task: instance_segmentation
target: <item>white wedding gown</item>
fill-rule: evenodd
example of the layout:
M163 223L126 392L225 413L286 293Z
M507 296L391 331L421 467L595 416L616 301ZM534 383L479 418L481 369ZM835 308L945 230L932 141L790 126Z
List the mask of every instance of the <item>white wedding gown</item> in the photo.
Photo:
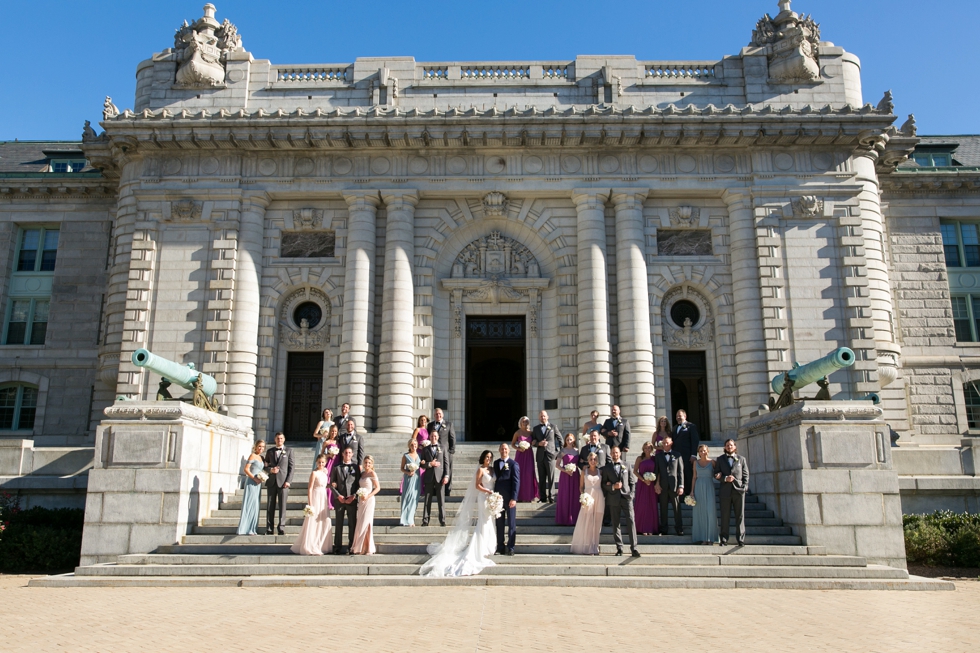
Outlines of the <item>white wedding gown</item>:
M478 491L473 483L469 483L468 488L460 507L452 528L443 543L429 545L428 552L432 557L420 569L420 576L441 577L467 576L479 574L482 570L495 564L489 557L493 555L496 549L496 527L494 515L486 509L486 499L488 494ZM491 474L486 470L481 470L480 481L483 488L492 490L493 482Z

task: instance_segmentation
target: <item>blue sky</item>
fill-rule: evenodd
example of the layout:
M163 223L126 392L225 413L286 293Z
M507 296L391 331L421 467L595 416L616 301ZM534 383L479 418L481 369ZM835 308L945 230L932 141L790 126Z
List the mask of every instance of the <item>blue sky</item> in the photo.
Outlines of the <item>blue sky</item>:
M237 25L245 46L256 57L280 63L341 63L362 56L410 55L419 61L478 60L486 61L571 58L578 54L633 54L643 60L712 59L736 53L750 40L752 28L763 13L776 14L776 0L607 0L603 1L503 0L484 2L435 0L362 2L217 0L218 19L228 18ZM0 15L6 27L0 61L4 98L0 105L0 140L78 139L84 120L99 121L104 95L111 95L121 110L133 105L135 65L172 44L173 32L183 19L194 20L202 15L203 0L130 1L8 0ZM865 101L877 103L886 89L893 89L899 116L915 112L922 134L980 133L980 36L980 1L954 0L933 3L920 0L794 0L793 10L812 14L821 25L823 38L858 55L862 60Z

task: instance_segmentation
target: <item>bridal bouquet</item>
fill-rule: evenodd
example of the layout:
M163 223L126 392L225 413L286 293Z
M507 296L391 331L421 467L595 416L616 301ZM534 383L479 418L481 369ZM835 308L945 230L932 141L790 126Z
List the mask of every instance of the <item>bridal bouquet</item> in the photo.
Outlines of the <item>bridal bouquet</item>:
M361 488L356 492L356 496L362 501L367 499L371 492L368 488Z
M655 473L649 472L643 474L643 479L648 482L654 482L657 478Z
M685 505L692 507L696 506L696 501L693 496L687 496L684 500Z
M564 465L563 470L570 474L573 474L576 470L577 472L577 467L576 465L572 463L567 463L569 464Z
M590 494L586 493L582 493L579 499L579 503L584 507L588 508L594 506L595 500Z
M431 445L431 441L429 439L425 439L420 442L421 447L427 447Z
M338 447L334 445L332 445L327 448L327 453L330 455L334 456L338 455L340 451Z
M495 492L487 496L486 503L486 510L496 518L502 513L504 504L502 496L498 493Z
M530 447L531 446L530 442L523 440L516 445L517 449L521 451L527 451Z
M303 510L304 515L308 516L312 516L314 515L314 511L311 505L306 505Z
M415 474L419 470L418 466L411 464L405 465L405 471L406 475L411 476Z
M267 474L261 471L254 474L254 476L257 482L262 483L266 482L269 478Z

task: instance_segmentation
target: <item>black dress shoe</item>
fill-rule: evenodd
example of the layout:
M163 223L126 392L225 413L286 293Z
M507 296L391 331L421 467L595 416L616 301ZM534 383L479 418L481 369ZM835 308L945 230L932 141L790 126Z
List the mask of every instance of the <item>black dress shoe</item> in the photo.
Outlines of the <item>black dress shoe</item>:
M422 527L427 527L429 525L428 521L423 521L421 524Z
M633 558L637 558L641 557L641 555L639 551L635 548L631 549L631 554Z
M727 546L728 542L727 539L721 539L720 542L720 546Z
M614 555L618 556L622 556L623 555L623 551L621 548L617 548L616 554Z
M548 501L549 504L553 504L555 503L555 499L553 498L549 498Z
M273 535L274 533L274 529L268 529L265 531L265 535Z
M506 555L509 556L514 556L515 554L515 553L514 549L508 549Z
M444 522L440 522L440 527L446 527L446 523Z
M278 536L279 535L285 535L285 533L283 529L281 529L277 531Z
M745 546L745 544L744 540L737 540L737 545L740 546Z
M679 536L683 536L685 535L684 531L678 531L677 535Z

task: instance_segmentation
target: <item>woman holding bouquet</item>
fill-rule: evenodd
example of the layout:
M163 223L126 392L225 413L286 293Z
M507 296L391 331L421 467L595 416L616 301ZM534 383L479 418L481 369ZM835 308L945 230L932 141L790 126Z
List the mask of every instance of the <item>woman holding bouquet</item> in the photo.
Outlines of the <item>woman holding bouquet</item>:
M313 469L316 470L316 457L324 452L325 444L330 428L333 423L332 411L329 409L324 409L321 416L321 419L316 426L313 434L314 442L314 456ZM329 467L327 473L329 478Z
M519 428L513 436L511 446L516 451L515 459L520 471L520 484L517 502L532 502L537 500L538 494L538 485L535 475L536 463L531 449L532 435L530 428L530 419L525 416L519 419Z
M571 554L588 555L599 555L599 540L602 527L603 515L605 509L597 453L589 453L587 460L587 466L580 475L579 488L580 495L578 500L581 507L578 516L573 534L571 549Z
M659 534L659 518L658 499L655 489L656 473L656 464L654 456L654 444L650 442L644 442L642 450L642 455L638 457L634 466L634 471L638 479L634 500L635 522L637 533L641 535Z
M415 439L417 443L417 450L421 450L423 447L428 446L429 440L429 433L427 428L428 420L427 416L423 415L419 415L416 428L413 432L412 439Z
M708 447L702 443L697 449L698 458L695 462L692 476L693 492L684 502L688 503L692 496L694 500L692 523L692 543L708 545L718 542L719 538L719 530L717 521L715 491L713 476L715 472L714 463L708 457Z
M336 424L330 424L328 428L326 437L322 442L322 448L318 455L326 455L327 461L324 471L329 479L333 467L338 458L340 450L337 444L337 438L340 433ZM327 504L328 508L333 509L332 496L332 490L328 484L326 492L327 496ZM314 465L316 465L316 459L314 459Z
M408 452L404 454L401 463L401 470L403 474L401 500L400 525L414 527L421 482L421 478L418 472L420 468L420 457L417 452L418 448L418 440L414 437L408 441Z
M360 488L357 492L358 503L357 514L357 524L351 553L357 555L372 555L377 551L373 537L373 523L375 507L375 496L380 492L380 484L374 469L374 458L369 455L363 459L364 471L360 479Z
M556 525L575 525L581 507L579 500L580 475L577 464L579 457L576 435L572 433L567 433L564 440L564 445L556 462L556 468L560 471L556 507Z
M253 446L252 451L244 466L243 472L246 477L239 525L236 534L243 535L256 535L260 506L260 496L263 480L261 476L256 476L264 470L263 454L266 442L259 440Z
M670 420L665 416L661 416L657 422L657 428L651 439L654 446L655 450L661 450L663 447L662 443L664 438L671 435Z
M326 455L320 454L315 460L316 468L311 474L308 485L308 504L304 510L305 517L301 531L296 541L290 549L293 553L301 555L321 555L330 549L330 539L332 527L330 516L330 511L327 501L327 487L329 483L329 478L325 471L327 460Z

